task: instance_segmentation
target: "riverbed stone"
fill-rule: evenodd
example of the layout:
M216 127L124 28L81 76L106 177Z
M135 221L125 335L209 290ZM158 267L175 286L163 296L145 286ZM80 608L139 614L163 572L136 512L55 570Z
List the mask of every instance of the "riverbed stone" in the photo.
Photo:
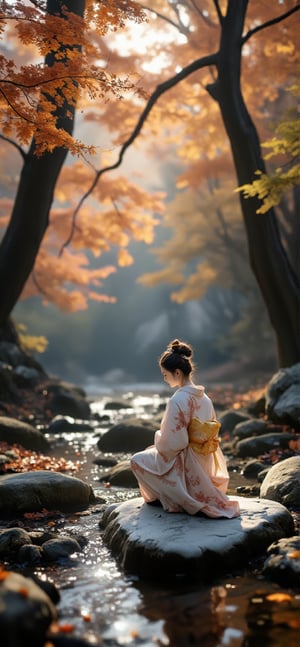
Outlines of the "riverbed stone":
M128 418L119 423L114 425L105 433L101 437L98 442L98 448L103 452L133 452L140 451L153 444L154 440L154 434L158 426L154 421L137 418Z
M240 440L254 436L262 435L262 434L266 433L268 425L266 421L259 419L254 418L251 420L243 421L235 425L233 432L233 437Z
M57 619L57 615L56 608L47 594L30 578L15 572L11 572L7 573L2 571L2 575L0 583L0 627L1 645L8 647L21 647L21 645L34 645L34 647L42 647L45 643L47 630L52 622Z
M296 434L289 432L282 432L280 433L270 433L264 434L250 438L245 438L239 441L234 444L234 452L236 456L242 458L253 457L257 457L273 449L289 449L289 443L297 438Z
M94 429L93 425L87 420L77 420L70 416L56 415L50 422L47 429L48 433L62 433L69 432L71 433L76 432L89 431L93 431Z
M25 529L16 527L17 528L11 528L5 529L0 531L0 555L5 555L9 553L14 552L20 549L24 545L29 545L33 543L29 534Z
M9 516L13 516L27 512L41 511L42 509L68 511L80 510L85 508L96 500L91 486L75 477L55 472L44 470L25 473L11 474L0 476L0 515Z
M266 412L269 419L275 421L280 421L284 423L290 424L291 422L296 423L299 427L300 413L300 362L290 367L284 368L275 373L267 386L266 393Z
M100 481L109 483L113 486L117 487L138 488L138 484L137 480L132 471L130 461L126 459L120 462L116 465L111 467L104 475L100 477Z
M18 444L26 449L30 449L34 451L44 451L49 450L50 445L44 434L28 423L20 421L20 420L4 416L0 416L0 441L6 442L8 445Z
M125 571L143 577L157 580L166 579L194 578L203 582L211 580L223 573L231 573L240 567L247 566L251 560L262 554L270 544L280 538L293 535L294 531L293 517L285 507L273 501L239 497L234 497L240 504L241 516L231 519L215 519L197 515L193 516L183 513L168 513L161 508L144 503L142 498L133 499L123 503L110 505L104 512L99 526L103 529L103 539Z
M25 564L23 563L30 564L40 564L42 560L42 547L32 544L24 544L19 550L17 556L19 562Z
M267 578L272 580L283 586L290 587L290 586L300 588L300 536L295 536L290 538L283 538L274 543L268 548L267 553L268 557L264 563L263 570L263 575Z
M270 468L261 485L260 494L261 498L269 499L277 501L290 508L298 508L300 505L300 456L293 456L277 463Z
M249 421L251 417L246 413L244 413L229 409L224 412L218 416L218 419L221 423L221 433L231 433L237 424L245 421Z
M75 538L69 537L63 537L61 536L56 538L48 540L43 544L42 549L44 559L50 561L56 561L65 558L69 557L73 554L81 551L81 547Z

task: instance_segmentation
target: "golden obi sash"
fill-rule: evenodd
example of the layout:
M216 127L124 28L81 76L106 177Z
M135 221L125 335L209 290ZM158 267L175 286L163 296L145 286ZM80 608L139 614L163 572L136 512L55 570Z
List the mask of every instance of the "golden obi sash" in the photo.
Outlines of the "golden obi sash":
M193 418L188 427L189 445L196 453L204 455L214 452L217 450L219 443L218 433L221 426L221 423L215 420L201 422L198 418Z

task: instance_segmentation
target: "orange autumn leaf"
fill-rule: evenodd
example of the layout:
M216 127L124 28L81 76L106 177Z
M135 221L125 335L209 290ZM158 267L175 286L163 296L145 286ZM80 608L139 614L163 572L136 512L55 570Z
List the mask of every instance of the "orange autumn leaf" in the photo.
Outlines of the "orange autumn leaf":
M293 559L300 559L300 550L295 550L287 554L288 558Z
M281 603L282 602L290 601L293 599L292 596L286 593L283 593L279 592L277 593L273 593L266 596L266 598L268 601Z
M88 613L84 613L83 615L82 613L82 617L84 621L85 622L90 622L91 620L91 615Z
M57 626L58 631L66 634L71 633L74 631L74 625L71 623L64 623L60 624L60 622Z
M292 629L299 629L300 627L300 619L294 619L296 618L289 620L287 624Z
M11 573L8 571L4 570L0 570L0 581L2 581L6 579Z

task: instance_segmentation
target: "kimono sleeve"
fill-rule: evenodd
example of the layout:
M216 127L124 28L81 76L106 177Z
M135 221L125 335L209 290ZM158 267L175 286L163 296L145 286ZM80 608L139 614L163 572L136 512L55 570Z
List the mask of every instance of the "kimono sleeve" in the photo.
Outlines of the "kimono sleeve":
M165 461L172 461L181 451L187 447L189 442L186 422L184 413L176 401L171 399L168 404L162 421L160 430L155 433L155 445L158 452L163 456Z

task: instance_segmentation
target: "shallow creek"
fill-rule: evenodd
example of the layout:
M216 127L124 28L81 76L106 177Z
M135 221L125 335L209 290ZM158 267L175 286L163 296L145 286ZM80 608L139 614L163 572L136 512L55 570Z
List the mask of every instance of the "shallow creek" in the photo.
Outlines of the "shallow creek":
M92 645L114 646L119 645L141 646L166 645L173 647L184 647L191 645L206 647L267 647L298 647L300 624L300 594L264 580L259 573L260 563L253 564L242 573L229 574L210 585L206 585L184 582L157 585L124 575L102 542L99 521L101 513L101 504L97 504L91 510L58 518L52 530L71 531L85 536L87 544L83 551L66 563L47 568L43 567L35 568L35 573L41 577L53 581L60 591L61 599L58 608L61 624L74 625L72 635L83 639ZM108 429L102 425L93 432L83 432L51 435L50 439L55 455L79 463L77 476L91 485L96 495L105 499L106 503L125 500L139 495L138 490L108 488L99 481L100 468L93 462L98 453L97 442L99 435ZM93 403L93 411L109 415L109 425L125 416L150 416L163 400L157 396L139 397L130 402L131 410L103 410L105 398ZM230 493L234 495L236 486L245 484L244 478L237 473L231 473ZM270 594L283 593L290 595L281 598L267 599Z

